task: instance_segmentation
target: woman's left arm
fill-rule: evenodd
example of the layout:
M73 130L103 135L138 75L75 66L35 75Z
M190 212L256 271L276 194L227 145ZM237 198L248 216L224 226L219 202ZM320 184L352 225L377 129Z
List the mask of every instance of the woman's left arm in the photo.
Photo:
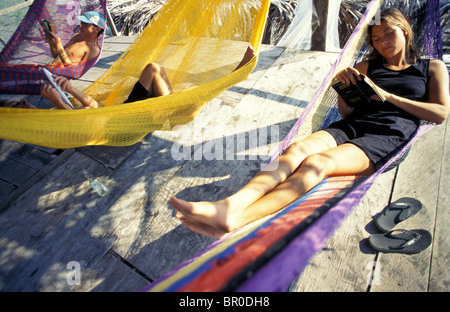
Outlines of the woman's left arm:
M430 77L428 88L429 99L427 103L410 100L390 93L383 90L379 90L385 95L387 101L415 116L421 119L439 124L443 123L447 118L450 112L449 76L446 64L439 60L431 60L429 69Z

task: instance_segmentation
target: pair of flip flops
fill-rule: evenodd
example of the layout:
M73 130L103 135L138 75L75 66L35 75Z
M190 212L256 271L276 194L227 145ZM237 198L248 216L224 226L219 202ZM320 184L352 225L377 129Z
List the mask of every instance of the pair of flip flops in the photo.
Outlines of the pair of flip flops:
M385 252L400 253L413 254L421 252L431 244L432 238L431 234L428 231L420 229L412 230L392 230L396 225L418 213L421 210L422 206L421 202L412 198L401 198L388 206L382 215L379 216L375 221L375 223L380 230L387 233L383 234L375 234L370 236L368 241L372 248L378 251Z

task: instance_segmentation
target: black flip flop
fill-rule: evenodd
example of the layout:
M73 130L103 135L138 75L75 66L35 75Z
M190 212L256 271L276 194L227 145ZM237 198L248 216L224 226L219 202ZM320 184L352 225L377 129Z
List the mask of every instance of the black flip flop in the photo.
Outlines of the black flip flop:
M376 250L383 252L396 253L415 254L420 252L424 250L431 244L432 240L432 236L428 231L419 229L417 230L395 230L391 232L383 234L375 234L370 236L368 240L371 247Z
M421 202L413 198L405 197L392 203L387 207L382 215L378 217L375 221L376 226L383 232L387 232L393 229L400 222L405 220L419 212L421 210L422 206Z

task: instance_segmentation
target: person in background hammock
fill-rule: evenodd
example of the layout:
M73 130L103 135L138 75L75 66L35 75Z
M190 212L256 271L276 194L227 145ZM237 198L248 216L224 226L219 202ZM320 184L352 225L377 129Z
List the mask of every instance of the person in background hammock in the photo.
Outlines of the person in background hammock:
M124 103L127 103L139 101L154 97L164 96L173 93L173 91L165 70L161 65L154 63L149 63L142 72L139 79L134 86L128 98ZM79 100L83 107L80 108L97 108L101 106L92 98L72 86L67 78L59 76L54 76L54 79L57 85L65 92L69 93ZM41 95L54 104L56 108L63 109L72 109L69 105L64 102L59 94L54 87L49 84L43 84L41 87ZM236 70L240 68L250 61L255 55L255 51L252 46L248 46L243 58L235 69Z
M218 238L247 224L276 212L298 199L327 177L351 175L367 176L373 173L389 159L392 154L405 144L417 129L421 119L439 124L445 121L450 111L449 76L445 64L439 60L420 60L412 43L413 33L409 23L397 9L389 9L381 11L381 24L369 26L367 41L372 51L369 58L357 64L354 68L349 67L337 73L337 79L346 84L355 83L360 77L360 73L366 74L377 86L378 91L387 98L385 102L381 102L379 96L372 96L370 103L351 108L339 97L338 105L342 120L335 122L328 127L312 134L301 140L290 145L284 153L266 169L260 172L245 186L234 194L222 200L211 202L191 202L172 197L169 202L176 210L176 216L183 224L196 233Z
M106 22L103 16L97 12L93 11L88 11L84 15L76 17L81 21L80 32L74 35L64 47L61 41L55 34L44 27L44 31L45 39L49 45L52 56L55 58L49 65L57 65L61 64L68 65L74 64L92 59L98 56L100 52L100 48L98 44L98 38L103 32L106 26Z

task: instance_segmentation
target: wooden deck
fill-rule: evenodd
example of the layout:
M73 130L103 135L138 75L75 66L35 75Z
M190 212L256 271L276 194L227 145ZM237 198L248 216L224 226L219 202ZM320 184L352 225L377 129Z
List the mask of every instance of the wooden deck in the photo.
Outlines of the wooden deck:
M333 53L296 51L264 45L257 67L248 80L231 88L209 103L192 123L170 132L156 131L138 143L126 148L95 147L61 150L43 148L4 140L0 142L0 191L2 202L0 217L0 291L137 291L210 245L214 240L190 232L174 216L174 210L166 203L173 194L188 200L215 200L232 193L246 183L275 150L311 97L338 55ZM395 170L383 174L365 196L362 202L300 276L291 286L290 291L449 291L450 274L448 267L450 245L448 233L449 213L447 209L450 172L448 122L435 128L415 143L406 160ZM433 245L418 255L378 254L367 245L366 238L377 232L372 220L390 201L409 196L423 202L422 212L398 225L402 229L426 229L433 234ZM252 135L265 131L271 133L269 141L243 147L237 143L225 159L175 160L173 146L181 146L194 150L216 144L246 140ZM130 37L113 37L106 39L101 61L76 84L82 88L97 78L130 45ZM81 173L84 168L98 178L110 189L110 194L102 198L95 193Z

